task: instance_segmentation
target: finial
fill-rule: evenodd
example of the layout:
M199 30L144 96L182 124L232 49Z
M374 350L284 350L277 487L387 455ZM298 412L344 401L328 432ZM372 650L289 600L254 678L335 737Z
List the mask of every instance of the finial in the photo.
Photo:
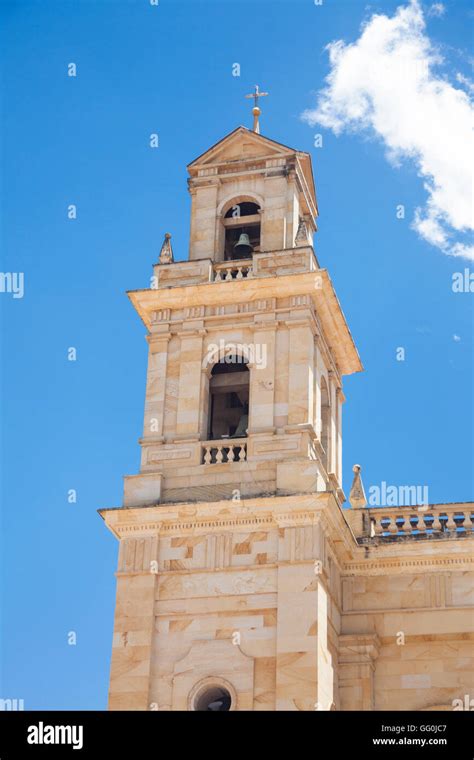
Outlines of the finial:
M164 240L161 249L159 259L159 264L166 264L173 263L174 261L173 253L171 243L171 236L169 233L165 233Z
M363 508L367 505L367 501L360 473L361 469L360 465L356 464L353 467L354 476L349 496L349 501L353 509Z
M268 96L269 93L259 91L259 86L255 84L254 92L250 94L245 95L246 98L254 98L254 106L252 110L253 115L254 119L253 124L253 131L258 134L260 133L259 118L261 111L258 105L258 101L260 97Z
M295 239L295 247L307 245L309 240L308 231L307 225L305 219L303 217L299 217L299 222Z

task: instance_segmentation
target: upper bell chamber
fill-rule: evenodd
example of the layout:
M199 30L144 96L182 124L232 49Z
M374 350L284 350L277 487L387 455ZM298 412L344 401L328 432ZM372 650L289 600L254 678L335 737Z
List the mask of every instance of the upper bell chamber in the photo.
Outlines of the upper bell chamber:
M289 249L303 245L312 246L318 212L310 154L294 150L243 127L239 127L189 165L189 187L192 197L189 260L209 258L216 263L234 258L233 247L242 235L248 235L252 251L247 251L249 259L257 253ZM306 234L305 239L296 236L303 223Z
M140 475L125 478L124 504L128 506L202 497L228 496L237 487L243 495L294 491L319 492L331 488L342 500L342 376L363 369L327 271L320 268L312 246L318 212L310 156L240 126L188 165L189 189L192 197L189 260L176 262L169 233L165 237L150 287L129 292L129 297L148 330L149 361Z
M153 288L177 287L207 282L281 273L312 271L319 268L313 247L313 240L318 212L310 155L305 152L297 151L241 126L232 132L188 165L188 185L192 200L188 261L175 262L161 256L154 269Z

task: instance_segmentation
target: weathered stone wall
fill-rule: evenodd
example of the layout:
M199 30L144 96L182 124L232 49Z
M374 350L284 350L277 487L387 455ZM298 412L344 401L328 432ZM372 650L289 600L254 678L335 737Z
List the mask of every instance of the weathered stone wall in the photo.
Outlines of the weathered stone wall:
M345 636L372 635L378 642L378 650L361 658L359 653L347 658L348 663L342 667L340 674L341 710L362 709L361 672L369 666L372 670L373 709L403 709L418 710L441 705L451 708L454 699L464 699L464 694L471 694L474 683L474 619L472 601L474 574L470 572L443 572L442 568L420 573L406 572L401 567L392 574L370 575L344 579L342 631ZM444 547L441 541L436 547L441 555Z

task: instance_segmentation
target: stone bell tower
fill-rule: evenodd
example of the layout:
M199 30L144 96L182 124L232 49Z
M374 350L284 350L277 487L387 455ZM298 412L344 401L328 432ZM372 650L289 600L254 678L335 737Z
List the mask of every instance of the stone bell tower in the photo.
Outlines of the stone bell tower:
M125 477L123 507L101 510L101 515L120 543L109 709L166 710L329 710L339 707L336 673L341 556L347 551L342 527L342 376L363 369L327 271L319 266L313 246L318 211L310 156L240 126L188 165L192 203L188 260L175 262L170 237L166 236L150 287L128 293L147 330L149 352L140 473Z

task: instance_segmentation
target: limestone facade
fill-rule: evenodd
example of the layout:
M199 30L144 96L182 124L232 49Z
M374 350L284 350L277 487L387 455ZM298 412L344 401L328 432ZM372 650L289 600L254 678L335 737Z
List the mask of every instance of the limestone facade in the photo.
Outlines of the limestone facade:
M240 127L188 165L192 201L189 260L175 263L168 237L150 287L128 293L146 327L149 352L140 473L125 478L123 507L99 510L119 544L109 709L164 710L228 709L235 710L314 710L453 709L453 701L472 694L474 664L472 599L473 581L472 503L368 509L357 501L347 510L342 485L342 377L363 368L327 271L320 267L312 246L318 212L310 156ZM246 234L251 245L238 244Z

